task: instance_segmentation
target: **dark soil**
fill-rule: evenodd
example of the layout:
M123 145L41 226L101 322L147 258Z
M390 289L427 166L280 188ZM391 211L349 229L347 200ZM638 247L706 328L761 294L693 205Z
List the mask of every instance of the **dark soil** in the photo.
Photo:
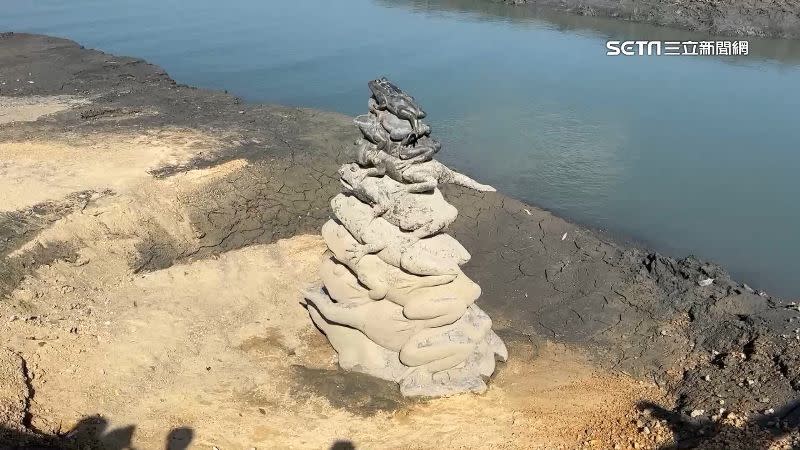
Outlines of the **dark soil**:
M723 35L738 36L753 36L800 39L800 2L793 0L672 0L664 1L646 0L504 0L505 3L533 5L572 13L585 16L600 16Z

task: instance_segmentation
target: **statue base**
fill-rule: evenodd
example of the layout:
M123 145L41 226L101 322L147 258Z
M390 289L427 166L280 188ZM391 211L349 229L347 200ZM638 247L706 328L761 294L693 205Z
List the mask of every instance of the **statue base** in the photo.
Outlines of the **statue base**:
M377 344L357 329L326 320L314 304L307 304L307 308L314 323L326 336L337 354L339 366L345 370L359 372L398 383L402 395L408 397L436 397L447 396L468 392L481 394L487 390L486 382L495 370L496 361L506 361L508 354L506 346L491 328L491 318L475 304L470 305L464 315L452 324L427 330L397 351L390 350ZM429 363L411 367L403 362L410 363L429 361L437 357L434 368ZM320 295L330 298L321 288ZM452 362L458 362L451 367L446 367Z

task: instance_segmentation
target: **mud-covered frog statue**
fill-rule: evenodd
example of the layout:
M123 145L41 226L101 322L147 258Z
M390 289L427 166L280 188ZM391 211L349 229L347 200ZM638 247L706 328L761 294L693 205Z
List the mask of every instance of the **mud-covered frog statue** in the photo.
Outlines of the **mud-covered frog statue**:
M492 192L496 190L492 186L480 183L467 176L452 170L436 160L421 161L413 160L403 160L379 150L373 145L368 142L363 141L358 144L356 151L356 161L360 166L368 168L367 176L383 176L384 174L401 183L407 183L406 190L413 193L427 192L433 190L440 184L455 184L483 192Z
M408 192L404 185L388 177L369 176L371 169L361 167L355 163L342 165L339 171L340 181L344 188L344 192L353 195L363 202L372 206L374 217L382 217L402 230L411 232L415 236L419 238L430 236L445 229L455 221L458 213L457 209L446 201L438 189L434 189L430 195L418 195Z

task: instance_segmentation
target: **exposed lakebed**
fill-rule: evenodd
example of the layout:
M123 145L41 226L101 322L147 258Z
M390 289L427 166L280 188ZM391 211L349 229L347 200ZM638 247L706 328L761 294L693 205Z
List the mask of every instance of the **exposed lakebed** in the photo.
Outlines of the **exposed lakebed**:
M605 39L647 39L678 40L708 38L697 34L619 21L554 14L480 1L433 1L359 0L340 4L332 2L245 2L224 10L215 1L195 1L190 9L178 1L149 1L127 8L92 0L66 3L52 1L10 5L0 19L0 29L62 35L113 53L138 55L165 68L176 79L192 85L227 90L249 101L316 107L353 115L364 109L365 80L385 74L423 100L433 128L445 145L441 160L498 187L502 191L582 223L640 241L675 257L691 253L718 262L755 288L788 297L800 295L793 267L800 248L800 208L796 207L795 173L800 166L800 129L796 126L800 95L800 42L750 39L751 56L738 58L694 57L606 57Z

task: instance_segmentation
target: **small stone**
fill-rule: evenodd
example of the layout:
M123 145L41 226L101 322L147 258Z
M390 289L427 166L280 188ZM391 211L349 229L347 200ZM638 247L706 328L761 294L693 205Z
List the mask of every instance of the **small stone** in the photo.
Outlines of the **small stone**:
M23 289L17 292L17 294L18 298L22 301L31 301L36 297L35 293L27 289Z
M698 285L702 287L710 286L714 281L714 279L712 278L706 278L698 281Z
M765 415L771 415L775 412L773 408L769 408L763 411L764 416Z
M77 258L73 265L75 267L80 267L85 265L89 263L90 259L87 257L80 257L78 258Z
M702 416L705 412L705 410L701 409L695 409L690 412L690 417L697 417Z
M711 379L712 378L708 375L704 375L706 376L703 376L703 380L706 381L710 381Z

